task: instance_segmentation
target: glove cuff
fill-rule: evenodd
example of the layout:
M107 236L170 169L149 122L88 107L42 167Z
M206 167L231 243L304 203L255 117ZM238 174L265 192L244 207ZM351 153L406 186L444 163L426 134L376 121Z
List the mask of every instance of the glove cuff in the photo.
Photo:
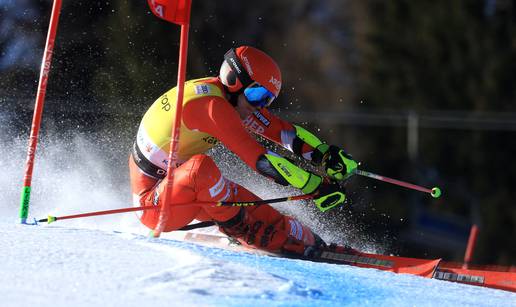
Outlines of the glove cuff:
M319 145L314 149L314 150L311 157L311 161L315 164L320 165L326 159L329 152L330 147L327 143L323 143Z

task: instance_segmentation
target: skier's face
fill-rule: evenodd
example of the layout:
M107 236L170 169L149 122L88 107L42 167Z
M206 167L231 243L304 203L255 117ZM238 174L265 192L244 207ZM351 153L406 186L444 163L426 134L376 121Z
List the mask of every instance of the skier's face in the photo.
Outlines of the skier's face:
M258 109L258 108L251 105L247 100L244 94L240 94L238 97L238 102L236 108L236 110L239 114L241 119L245 119L246 118Z

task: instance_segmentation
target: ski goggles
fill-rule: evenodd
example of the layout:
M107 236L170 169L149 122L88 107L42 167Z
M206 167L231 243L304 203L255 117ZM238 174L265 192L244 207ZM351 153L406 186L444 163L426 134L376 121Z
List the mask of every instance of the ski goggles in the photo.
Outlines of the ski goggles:
M274 94L262 86L257 83L253 85L248 87L244 90L244 94L246 98L251 105L255 107L262 108L269 106L275 98Z

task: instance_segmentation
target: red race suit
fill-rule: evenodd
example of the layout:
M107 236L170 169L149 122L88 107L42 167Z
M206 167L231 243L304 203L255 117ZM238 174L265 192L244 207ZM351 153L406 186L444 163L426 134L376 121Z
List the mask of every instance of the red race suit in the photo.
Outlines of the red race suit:
M204 153L219 142L240 157L248 166L257 171L257 160L268 151L257 142L250 132L261 135L291 150L295 129L292 124L282 120L265 109L258 110L243 120L226 97L223 86L217 78L205 78L185 82L184 101L177 160L170 203L163 207L162 196L167 185L165 173L167 168L171 131L175 118L176 88L171 89L156 100L145 114L140 124L129 162L131 184L134 206L160 206L169 212L169 218L164 228L165 232L173 231L181 228L194 220L216 222L219 226L220 230L235 238L245 245L277 253L285 252L302 254L307 246L313 246L319 239L309 228L301 224L298 220L282 214L268 204L246 207L224 207L195 205L195 202L239 201L243 202L261 199L242 186L224 177L212 159ZM159 210L145 210L140 217L141 222L151 229L155 229L159 216ZM305 144L304 151L308 152L313 149ZM192 202L191 206L177 205Z

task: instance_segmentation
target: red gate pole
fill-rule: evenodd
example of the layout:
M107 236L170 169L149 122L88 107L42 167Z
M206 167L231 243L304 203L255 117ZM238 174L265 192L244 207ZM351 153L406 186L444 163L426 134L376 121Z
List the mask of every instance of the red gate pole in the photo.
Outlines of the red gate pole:
M174 177L174 168L176 167L179 144L180 130L182 119L184 85L186 77L186 70L188 46L188 37L191 6L191 0L185 0L179 1L177 9L181 11L181 21L175 20L174 22L181 25L180 44L179 60L178 73L177 88L176 111L174 125L172 128L171 139L167 168L166 185L161 201L162 203L158 222L151 234L154 237L159 237L163 231L167 221L169 218L168 205L167 205L172 194Z
M471 260L474 249L476 243L478 232L478 228L476 224L474 224L471 228L470 234L465 254L464 259L463 269L467 269Z
M36 99L27 154L25 172L23 182L23 186L20 203L20 212L19 214L21 223L25 224L28 216L31 188L32 175L36 150L44 103L53 52L59 17L61 9L62 0L54 0L51 15L50 22L40 73L39 82Z

